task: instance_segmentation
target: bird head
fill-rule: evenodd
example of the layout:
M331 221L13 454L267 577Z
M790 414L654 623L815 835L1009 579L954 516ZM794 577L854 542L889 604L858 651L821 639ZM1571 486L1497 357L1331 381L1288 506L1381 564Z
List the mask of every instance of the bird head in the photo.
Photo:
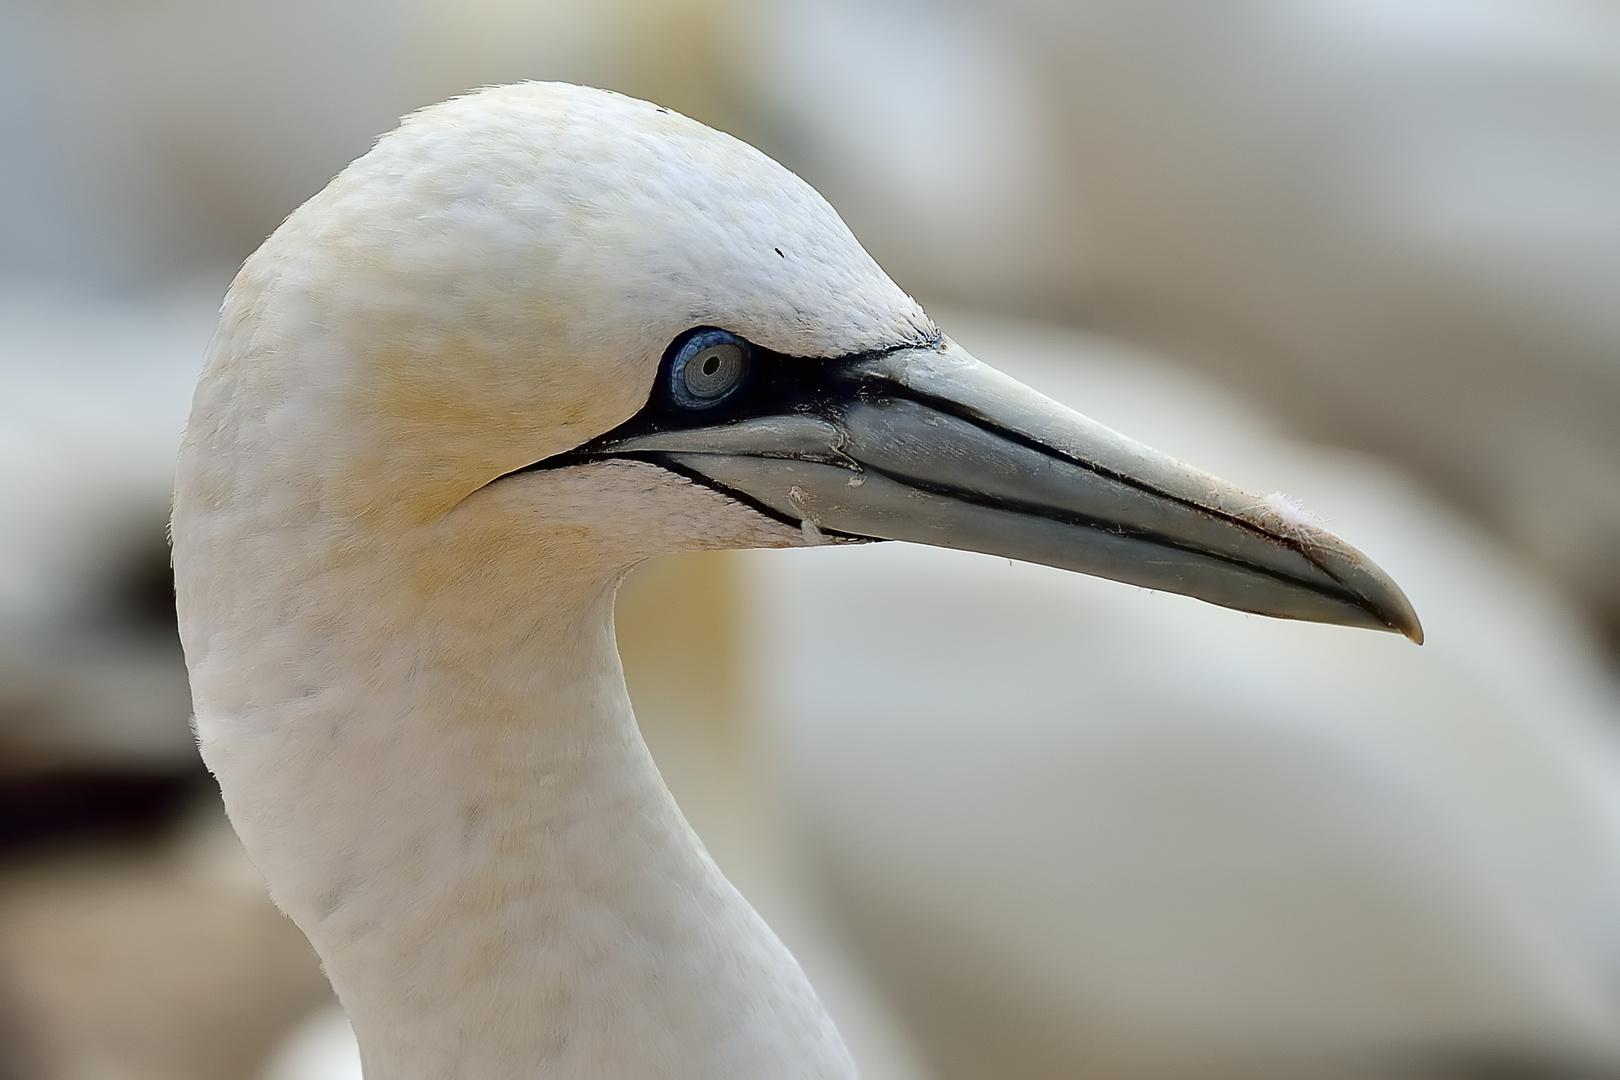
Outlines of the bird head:
M803 181L751 147L666 109L603 91L534 82L482 91L414 114L291 217L245 266L233 287L188 433L178 507L253 503L260 526L316 516L324 528L384 546L407 534L481 538L455 556L464 563L525 543L523 522L569 532L576 558L620 564L664 550L895 539L983 551L1182 593L1250 612L1422 634L1412 609L1393 582L1355 549L1279 503L1245 492L1119 435L1003 376L953 344L865 252L830 206Z

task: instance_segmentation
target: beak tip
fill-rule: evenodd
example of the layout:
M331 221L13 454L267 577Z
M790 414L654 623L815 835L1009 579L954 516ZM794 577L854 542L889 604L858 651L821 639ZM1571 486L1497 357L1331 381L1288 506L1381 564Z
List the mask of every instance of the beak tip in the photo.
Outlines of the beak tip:
M1310 559L1328 575L1355 595L1364 617L1370 615L1374 621L1360 623L1400 634L1421 647L1426 637L1420 619L1406 594L1388 573L1374 563L1363 553L1330 534L1323 534L1310 549Z
M1397 624L1394 628L1397 632L1401 633L1416 645L1420 646L1424 644L1425 637L1423 629L1415 614L1410 614L1409 618Z
M1383 571L1377 571L1375 579L1381 587L1376 590L1374 608L1377 615L1383 620L1390 631L1401 634L1420 647L1425 639L1423 627L1415 610L1402 590Z
M1409 612L1410 616L1409 620L1399 627L1400 631L1416 645L1423 646L1425 638L1424 630L1415 613Z

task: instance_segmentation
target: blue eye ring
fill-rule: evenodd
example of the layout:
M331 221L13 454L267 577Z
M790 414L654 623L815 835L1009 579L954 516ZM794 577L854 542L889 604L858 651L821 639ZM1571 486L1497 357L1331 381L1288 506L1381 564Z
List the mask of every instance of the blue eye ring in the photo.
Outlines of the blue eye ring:
M740 336L718 328L700 328L687 333L672 346L673 354L664 383L665 394L672 404L685 410L704 411L714 409L733 397L746 384L752 366L753 348L750 342Z

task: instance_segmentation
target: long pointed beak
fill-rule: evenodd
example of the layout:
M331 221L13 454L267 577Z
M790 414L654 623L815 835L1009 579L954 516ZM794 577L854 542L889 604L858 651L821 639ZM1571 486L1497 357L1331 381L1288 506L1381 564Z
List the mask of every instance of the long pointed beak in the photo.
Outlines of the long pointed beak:
M1280 502L1247 492L1124 437L1006 377L947 340L935 348L900 350L846 365L836 378L841 391L819 398L816 408L739 420L721 426L640 434L609 447L611 453L652 456L795 521L854 537L911 541L1029 561L1186 595L1240 610L1273 616L1393 631L1422 643L1421 623L1400 588L1365 555Z

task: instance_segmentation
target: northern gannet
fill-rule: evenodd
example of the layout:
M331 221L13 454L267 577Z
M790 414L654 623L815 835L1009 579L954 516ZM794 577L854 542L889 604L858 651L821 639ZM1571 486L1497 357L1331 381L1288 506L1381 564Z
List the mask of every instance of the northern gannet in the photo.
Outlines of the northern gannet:
M796 962L714 865L666 791L635 726L612 634L613 592L630 565L668 551L905 539L1051 564L1278 616L1422 634L1402 592L1363 555L1278 502L1251 495L1103 428L980 363L940 333L808 185L747 145L658 106L597 90L536 82L482 91L414 114L290 217L245 264L227 295L181 448L173 520L177 597L201 746L236 828L277 901L310 939L351 1019L370 1077L852 1077L853 1063Z

